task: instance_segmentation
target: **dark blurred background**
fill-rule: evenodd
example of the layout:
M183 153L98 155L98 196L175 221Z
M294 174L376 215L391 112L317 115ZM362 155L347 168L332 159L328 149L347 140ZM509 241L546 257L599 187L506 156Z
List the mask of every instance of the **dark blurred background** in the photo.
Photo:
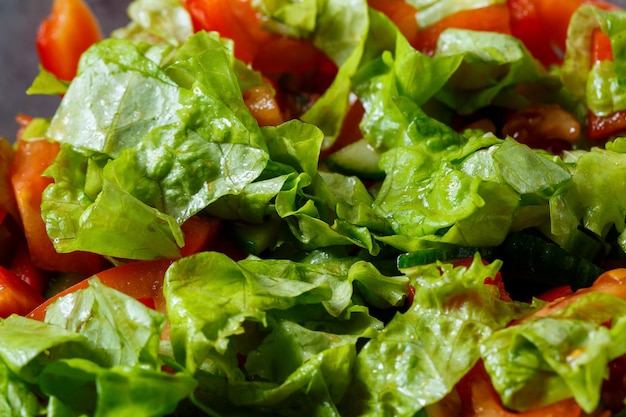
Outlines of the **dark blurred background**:
M38 58L34 46L37 29L40 23L48 14L52 5L52 0L0 0L0 135L13 142L17 126L15 119L16 114L23 113L34 116L51 116L59 101L57 97L39 96L27 96L25 92L38 72ZM126 8L130 0L86 0L100 21L103 34L107 36L115 29L126 25L129 20L126 14Z
M53 0L0 0L0 136L4 136L10 140L14 140L17 125L14 120L17 113L24 113L29 115L47 117L52 116L53 109L57 106L59 99L55 97L39 96L27 96L25 92L38 72L38 60L34 45L37 28L42 19L49 13ZM114 29L126 25L129 19L126 14L126 8L131 0L87 0L101 23L103 34L107 37ZM612 2L626 7L626 0L615 0Z

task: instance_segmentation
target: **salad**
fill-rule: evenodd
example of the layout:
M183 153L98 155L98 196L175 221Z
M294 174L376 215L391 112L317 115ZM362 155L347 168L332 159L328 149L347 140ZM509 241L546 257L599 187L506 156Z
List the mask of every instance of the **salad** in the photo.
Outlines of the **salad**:
M51 119L18 113L18 141L0 140L0 415L6 416L460 416L625 416L626 408L626 11L605 1L491 0L484 1L374 0L134 0L128 5L129 24L105 36L83 0L55 0L50 15L39 28L36 44L42 66L27 93L59 96L59 106Z

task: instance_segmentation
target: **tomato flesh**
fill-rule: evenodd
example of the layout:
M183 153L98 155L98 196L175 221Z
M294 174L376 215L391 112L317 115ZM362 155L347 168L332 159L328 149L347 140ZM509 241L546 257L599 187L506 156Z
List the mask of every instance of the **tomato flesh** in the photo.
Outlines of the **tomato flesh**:
M44 170L51 164L59 151L59 143L43 139L26 141L18 138L16 153L10 168L10 178L17 203L21 221L33 264L42 269L66 272L76 272L92 274L103 269L108 264L103 258L95 254L82 252L64 253L57 253L47 233L45 224L41 216L41 204L43 191L53 180L42 175Z
M96 275L103 284L139 300L161 311L165 311L165 303L162 293L162 289L163 279L166 271L173 261L171 260L155 260L151 261L135 261L105 270L100 272ZM89 279L85 279L59 293L36 306L28 313L28 317L38 320L43 320L48 306L57 299L62 296L87 287Z
M13 314L23 315L27 313L32 309L43 302L44 298L26 283L20 279L12 272L0 265L0 317L5 318Z
M506 4L498 4L485 7L460 11L445 17L439 21L425 28L420 28L416 41L414 45L417 49L428 55L433 55L440 35L445 29L454 28L510 34L511 30L509 23L509 11Z
M36 47L42 67L52 73L58 78L64 80L72 80L76 74L79 60L83 52L94 43L102 39L102 35L98 21L87 4L81 0L55 0L50 14L40 25L36 39Z

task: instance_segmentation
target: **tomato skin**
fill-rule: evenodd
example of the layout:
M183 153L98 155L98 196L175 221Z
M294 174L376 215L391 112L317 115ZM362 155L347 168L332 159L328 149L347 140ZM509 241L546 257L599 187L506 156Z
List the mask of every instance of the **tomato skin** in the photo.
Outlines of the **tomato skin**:
M0 317L5 318L12 314L24 315L41 303L45 299L38 293L26 283L19 279L15 274L4 267L0 266Z
M183 257L191 255L207 249L215 242L222 230L222 221L218 218L195 215L191 217L180 226L185 236L185 244L181 250L181 256Z
M268 86L254 86L243 92L243 98L246 105L251 114L255 117L260 126L276 126L284 122L284 119L280 109L272 91Z
M371 7L383 13L396 24L398 28L411 44L413 44L417 41L418 31L418 27L416 17L418 10L403 0L369 0L368 3Z
M484 283L486 285L491 285L495 287L498 295L501 300L508 301L512 301L510 295L506 289L500 272L497 272L495 277L489 277L485 278ZM451 262L456 267L463 266L469 268L472 264L475 258L471 257L460 259ZM483 264L486 265L490 264L485 259L481 259Z
M140 261L134 261L118 266L107 269L96 274L98 278L103 284L116 290L120 291L149 305L154 307L160 311L165 311L165 303L162 293L163 278L167 269L174 260L158 259L160 260ZM42 321L45 317L47 306L62 296L87 287L89 279L85 279L37 305L29 312L27 316L34 319Z
M57 78L69 81L75 77L80 57L85 50L94 43L102 39L102 35L99 24L89 7L83 0L54 0L50 15L40 23L36 39L36 48L39 56L40 62L44 69L54 74Z
M598 141L609 138L612 135L626 130L626 110L622 110L613 113L607 116L598 116L589 111L588 114L588 118L587 135L589 139Z
M195 30L217 31L222 36L234 40L235 56L246 63L251 63L258 53L260 46L270 38L270 34L261 29L261 16L252 6L249 0L182 0L182 4L189 12Z
M312 43L305 40L294 39L268 32L262 26L262 15L252 5L250 0L181 0L183 5L190 14L195 31L204 30L217 32L223 37L233 39L235 57L251 65L255 69L264 73L277 74L288 72L303 73L322 66L327 58Z
M39 294L43 294L49 282L50 278L49 272L37 267L32 261L27 246L25 242L20 242L10 263L9 270L15 274L20 279L25 282Z
M600 29L595 29L592 34L591 55L591 64L592 66L596 63L607 60L612 62L613 58L613 54L611 42L610 37Z
M446 29L451 28L456 28L483 31L487 31L510 34L511 30L509 23L509 11L506 4L497 4L480 8L465 10L454 13L425 28L420 28L414 47L426 54L433 55L436 49L437 42L441 33Z
M621 110L606 116L597 116L591 111L588 112L587 137L592 140L602 140L607 139L611 136L626 130L626 110ZM592 35L591 56L590 65L606 60L613 61L613 54L611 42L609 36L599 29L595 29Z
M42 175L43 171L53 162L60 148L58 143L45 140L33 140L25 141L18 137L16 152L10 170L10 177L18 207L21 221L33 264L42 269L65 272L76 272L90 274L97 272L106 267L107 263L102 257L91 253L79 252L58 254L46 232L45 224L41 216L41 210L42 192L53 180Z
M536 0L508 0L507 5L509 9L510 16L511 34L521 40L534 57L538 59L545 67L549 66L553 64L560 64L562 60L562 56L553 48L550 42L546 42L544 25L540 15Z
M489 376L484 368L482 362L478 362L473 369L465 375L457 385L457 389L463 405L462 417L580 417L582 413L581 409L573 399L568 399L543 407L523 412L513 412L506 409L503 405L499 396L492 385Z
M542 293L536 297L543 301L549 302L553 302L557 300L561 299L572 294L573 294L573 290L571 286L567 285L563 285L551 289Z

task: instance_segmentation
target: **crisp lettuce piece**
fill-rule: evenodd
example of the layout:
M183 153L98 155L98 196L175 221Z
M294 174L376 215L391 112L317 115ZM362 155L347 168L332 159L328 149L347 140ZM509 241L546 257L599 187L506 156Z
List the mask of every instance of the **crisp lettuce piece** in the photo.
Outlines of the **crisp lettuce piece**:
M424 28L429 26L452 14L465 10L469 10L501 4L505 4L505 0L442 0L409 0L406 2L413 6L420 12L416 14L416 19L419 27Z
M520 108L529 104L529 99L517 92L516 85L534 83L543 84L549 87L559 85L559 80L544 69L528 52L521 41L509 35L488 32L457 29L450 28L441 33L437 45L436 56L447 56L462 55L463 63L442 89L437 92L436 97L448 106L461 114L468 114L492 104L507 108Z
M25 93L31 95L39 94L44 95L62 95L66 93L69 87L70 82L59 79L53 74L40 66L39 73Z
M558 158L550 159L544 155L510 139L503 141L475 132L469 132L455 137L452 132L444 130L440 135L442 143L450 145L439 145L437 136L429 140L415 135L415 145L398 147L384 153L381 158L381 165L387 174L374 203L379 213L392 223L395 232L406 236L469 246L494 246L500 244L511 230L525 224L538 225L550 222L549 210L522 210L530 206L544 206L566 193L573 178L567 165ZM444 135L449 135L454 141L450 144ZM384 239L390 244L394 239Z
M547 317L533 318L520 324L498 331L481 343L481 353L487 370L495 387L506 406L519 411L552 403L572 396L586 412L591 413L599 405L602 382L607 376L609 361L624 354L623 336L620 332L625 322L626 302L614 296L600 293L588 293L565 308ZM603 325L609 320L613 321L611 330Z
M427 160L420 147L404 147L392 150L383 155L382 163L391 169L375 201L376 206L384 216L392 222L395 233L416 237L425 237L447 231L451 227L457 227L443 240L449 243L466 244L470 246L492 246L501 242L509 229L516 209L519 204L519 196L506 183L485 181L465 173L449 162L439 162ZM472 233L459 232L468 226ZM410 165L413 170L405 169Z
M357 335L339 335L311 330L290 321L281 321L263 340L259 347L248 354L245 367L248 374L265 383L247 382L236 382L229 387L229 398L233 404L240 406L261 406L279 403L290 396L301 395L308 399L301 402L315 408L334 410L332 415L338 415L336 408L342 399L350 383L356 354Z
M605 116L609 114L626 108L626 100L624 90L626 83L626 68L623 57L624 50L624 30L626 30L626 12L621 10L615 11L607 11L589 5L578 8L572 17L568 30L567 41L564 61L561 73L562 82L580 100L586 104L587 108L599 116ZM592 35L594 30L600 30L609 36L614 54L614 60L610 62L591 63Z
M39 399L31 389L29 385L15 376L4 363L0 361L0 414L9 417L33 417L41 415L43 411Z
M626 160L624 154L598 148L594 149L579 156L572 174L572 179L566 191L561 195L556 196L550 201L551 213L551 230L555 235L568 236L580 223L588 230L601 237L606 237L611 228L615 228L619 234L625 231L625 220L624 215L626 204L622 184L623 171ZM620 239L619 244L626 248ZM597 174L602 171L602 175Z
M132 259L150 259L160 257L179 257L179 248L184 242L182 232L175 219L146 204L121 187L115 181L121 178L113 176L112 180L104 179L102 171L109 158L95 156L89 159L69 146L63 145L55 163L46 172L56 180L55 184L47 188L43 194L42 213L48 234L55 239L57 250L62 251L85 250L110 256ZM142 176L138 179L148 182ZM107 170L113 168L106 166Z
M164 285L171 326L170 334L175 357L191 371L200 375L200 391L209 390L206 395L196 397L200 404L211 409L257 407L279 407L283 404L292 404L296 407L328 407L333 411L341 401L350 382L359 338L373 336L383 325L368 314L365 307L353 304L354 298L353 284L359 281L359 291L381 301L381 308L396 305L406 297L407 279L385 277L373 268L349 258L310 257L304 262L250 258L236 263L223 254L206 252L176 261L168 271ZM245 354L244 377L237 357Z
M142 54L139 49L126 40L108 39L96 44L82 55L77 76L72 82L53 118L48 133L49 137L60 142L71 144L76 147L103 153L116 158L123 149L134 146L153 128L174 123L177 119L176 115L179 90L178 86L164 74L157 64Z
M80 351L81 347L87 345L88 341L85 336L70 331L62 328L19 316L13 315L0 322L0 359L12 373L16 375L22 380L29 383L35 383L39 373L48 363L62 357L70 357Z
M60 252L83 250L126 259L176 258L184 241L178 225L224 195L236 194L260 175L268 160L265 142L258 125L244 104L239 87L239 81L232 68L233 59L217 37L200 32L180 48L164 70L128 41L110 39L91 48L83 57L83 68L73 83L51 123L48 134L73 148L64 150L48 172L55 180L44 195L42 210L49 234ZM221 74L212 78L207 74Z
M346 277L347 272L328 270L322 265L300 265L287 261L277 261L244 260L237 264L224 254L209 252L182 259L175 263L166 274L164 292L166 298L171 326L172 342L176 356L189 369L193 371L208 357L227 354L231 336L243 333L243 323L249 321L266 324L268 310L286 310L297 305L323 304L330 315L337 316L350 304L352 288ZM210 301L214 307L206 305Z
M564 186L571 178L569 171L562 166L544 157L539 153L524 145L520 144L509 138L504 141L493 154L496 170L502 179L521 195L526 196L533 195L537 198L542 198L546 199L555 194L559 188Z
M133 298L100 284L97 278L92 278L88 287L61 297L48 306L44 323L18 316L12 316L0 322L0 408L8 416L33 416L42 414L40 399L49 399L46 410L53 415L118 415L131 412L135 415L165 415L174 411L180 401L190 396L197 384L195 379L184 373L173 374L162 372L160 338L165 320L164 315L149 308ZM38 398L27 394L38 393Z
M165 416L174 412L180 401L190 396L198 382L190 376L182 373L171 374L152 369L137 367L121 367L103 368L89 361L74 358L55 362L46 367L40 376L40 385L44 393L54 399L51 406L55 411L62 407L79 415L116 416L124 415L145 416Z
M500 264L483 265L478 255L469 268L437 263L403 270L415 289L415 298L409 310L404 313L397 313L381 332L366 344L357 357L356 380L352 395L359 399L358 404L351 407L359 411L359 415L384 415L389 412L399 415L414 415L426 406L442 399L476 362L480 356L480 342L507 325L509 321L526 314L534 308L526 304L500 300L484 283L485 278L495 276Z
M131 366L140 365L147 368L158 369L162 363L159 357L159 339L165 323L165 316L161 313L146 307L139 301L104 285L96 277L91 279L87 288L64 296L47 308L45 322L52 324L84 336L94 354L92 360L105 368L118 365ZM132 321L127 318L132 317Z
M155 44L162 42L177 46L185 42L193 33L193 25L189 14L180 2L173 0L134 0L129 5L127 11L131 21L126 27L118 29L113 32L112 37L129 39L136 43L141 42L145 42Z

